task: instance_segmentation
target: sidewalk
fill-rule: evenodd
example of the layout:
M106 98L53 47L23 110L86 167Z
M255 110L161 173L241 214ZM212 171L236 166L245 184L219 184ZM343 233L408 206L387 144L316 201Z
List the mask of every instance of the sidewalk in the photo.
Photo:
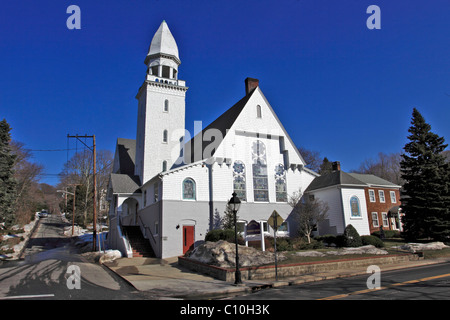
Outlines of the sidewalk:
M347 277L366 274L366 268L359 268L352 270L335 270L312 274L302 275L291 278L285 278L275 281L275 279L269 280L244 281L243 286L237 286L232 283L218 280L206 275L199 274L178 265L178 258L164 260L153 258L122 258L111 262L105 263L104 265L127 281L139 291L147 292L156 299L205 299L242 294L268 288L292 285L323 280ZM406 268L422 266L450 261L450 258L443 258L439 259L412 261L401 263L380 266L382 271L396 270Z

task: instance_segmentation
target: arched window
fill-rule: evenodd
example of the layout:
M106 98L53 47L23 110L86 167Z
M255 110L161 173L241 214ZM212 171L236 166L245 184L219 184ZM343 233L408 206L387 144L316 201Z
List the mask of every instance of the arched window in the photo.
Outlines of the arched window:
M163 161L162 166L162 172L168 171L167 170L167 161Z
M279 202L287 202L287 198L286 179L286 175L284 167L282 164L278 164L275 168L275 176L276 196L276 201Z
M260 105L257 105L256 110L257 118L262 118L262 114L261 107Z
M268 194L268 185L267 170L266 153L266 149L264 143L258 140L253 143L252 150L252 157L253 181L254 197L254 201L269 201Z
M350 199L351 217L361 217L360 205L358 197L354 196L353 195Z
M190 178L186 178L183 182L182 190L183 194L183 199L188 200L195 200L196 198L196 185L194 180Z
M233 188L240 200L245 201L246 201L246 183L245 170L245 166L243 162L239 161L235 161L234 165L233 166Z
M163 108L164 112L169 112L169 101L166 99L164 102L164 110Z
M163 143L167 143L168 141L168 132L169 131L165 130L163 132Z

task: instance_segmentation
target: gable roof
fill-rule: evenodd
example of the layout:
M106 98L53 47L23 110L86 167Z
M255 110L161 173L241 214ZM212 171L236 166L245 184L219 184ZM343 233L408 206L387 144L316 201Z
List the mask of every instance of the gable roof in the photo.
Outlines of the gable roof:
M306 192L310 191L324 188L336 185L347 185L351 186L362 187L366 186L366 184L347 173L342 171L334 171L332 172L315 178L308 187L305 191Z
M112 191L112 193L117 194L124 194L141 193L140 186L140 180L138 176L134 176L125 174L120 174L112 173L110 176L110 184Z
M112 193L131 193L140 192L139 187L141 183L139 176L134 175L135 169L136 140L130 139L118 138L117 140L113 171L110 175L110 188Z
M383 187L400 188L400 186L394 184L386 180L371 174L365 174L347 173L341 170L337 170L332 172L315 178L308 187L305 192L316 190L332 186L339 185L357 187L376 187L374 186Z
M374 186L383 187L396 187L400 188L402 186L399 186L387 180L381 178L372 174L370 174L349 173L349 176L350 175L359 180L365 183L369 186L371 186L376 187Z
M115 163L114 173L118 173L125 174L134 175L135 167L136 140L130 139L118 138L116 146Z
M210 124L188 142L185 144L184 151L184 160L185 164L193 163L205 159L204 154L205 149L212 143L217 143L217 141L204 141L203 138L206 132L211 129L215 129L220 131L224 139L225 137L231 127L234 123L245 106L250 98L257 88L255 88ZM214 148L208 156L213 156L217 149L218 148Z

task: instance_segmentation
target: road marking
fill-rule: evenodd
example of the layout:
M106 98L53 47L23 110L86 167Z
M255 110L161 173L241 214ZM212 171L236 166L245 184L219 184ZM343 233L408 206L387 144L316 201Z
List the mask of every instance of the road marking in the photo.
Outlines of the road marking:
M5 300L18 299L37 298L54 297L54 294L43 294L39 295L28 295L14 296L0 297L0 300Z
M427 277L419 279L406 281L404 282L396 283L391 285L373 289L368 289L356 291L350 293L337 295L318 299L316 300L332 300L344 298L353 295L363 294L366 293L378 291L391 288L410 284L427 281L438 279L446 277L450 277L450 273L446 274L444 274L435 276Z

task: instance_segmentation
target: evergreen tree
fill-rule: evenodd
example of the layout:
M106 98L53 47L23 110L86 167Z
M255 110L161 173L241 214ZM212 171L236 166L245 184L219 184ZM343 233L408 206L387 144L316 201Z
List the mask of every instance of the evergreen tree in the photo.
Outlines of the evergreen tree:
M415 239L423 237L430 237L439 240L447 239L450 235L450 166L442 153L447 146L444 142L444 138L431 132L431 126L427 124L418 110L414 108L412 116L411 126L408 131L411 135L407 136L410 141L404 147L405 152L402 156L401 167L402 177L405 181L401 199L401 208L405 214L404 219L405 232L408 239Z
M323 175L326 174L331 173L333 171L332 168L332 162L329 161L327 157L325 157L322 162L319 169L319 174Z
M15 223L15 210L14 210L16 199L16 181L14 177L14 165L16 156L12 154L10 145L11 139L10 132L11 128L5 119L0 122L0 223L4 223L7 228Z

